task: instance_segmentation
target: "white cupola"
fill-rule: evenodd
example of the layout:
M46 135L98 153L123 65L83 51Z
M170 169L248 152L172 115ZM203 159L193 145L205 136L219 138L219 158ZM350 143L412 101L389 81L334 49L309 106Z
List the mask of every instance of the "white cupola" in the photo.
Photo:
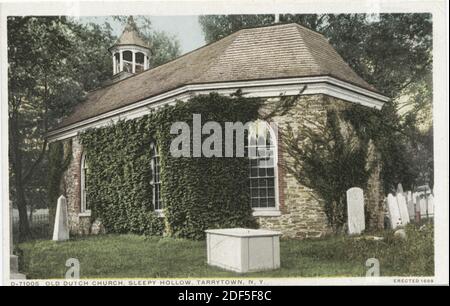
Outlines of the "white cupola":
M109 52L112 54L113 64L113 79L118 80L125 78L129 76L149 69L150 65L150 55L151 57L150 45L142 39L132 16L127 19L127 23L121 35L112 47L109 48Z

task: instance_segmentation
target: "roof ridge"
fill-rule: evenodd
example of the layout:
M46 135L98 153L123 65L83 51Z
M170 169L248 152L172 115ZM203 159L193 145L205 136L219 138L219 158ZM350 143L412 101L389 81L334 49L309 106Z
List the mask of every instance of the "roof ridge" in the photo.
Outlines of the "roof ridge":
M293 24L297 26L297 28L299 28L303 30L306 30L313 33L314 34L325 38L326 39L325 35L324 34L320 32L307 27L298 23L294 22Z
M303 38L303 33L302 35L301 30L307 30L320 37L325 40L325 42L331 47L327 50L335 54L338 61L347 68L349 72L361 80L367 86L372 89L375 88L370 84L357 73L353 69L348 63L331 44L328 39L328 38L321 34L305 27L299 25L298 30L303 41L312 59L313 59L319 70L324 70L324 66L321 64L320 59L317 58L318 54L311 51L311 41ZM325 73L335 76L326 66ZM323 49L322 52L326 52Z
M309 30L308 28L298 25L300 24L294 23L297 25L296 28L299 34L299 36L303 44L307 50L309 55L314 63L315 65L315 69L317 69L320 71L321 66L320 65L317 59L311 51L310 47L308 43L304 38L301 32L301 30L305 29ZM312 32L316 34L318 34L317 32L311 31ZM321 35L319 36L323 37L325 36Z
M232 33L232 34L241 31L251 30L263 28L279 27L288 26L296 26L299 28L307 30L317 35L319 35L323 37L325 37L321 32L317 31L300 24L296 22L282 22L275 24L271 24L255 26L251 26L242 28Z
M205 74L209 73L215 66L218 62L219 63L222 57L239 36L238 33L244 30L245 29L241 29L231 34L226 36L218 41L223 40L226 38L228 38L233 37L226 47L225 47L215 59L211 61L204 73ZM200 78L197 78L193 80L194 82L198 80Z

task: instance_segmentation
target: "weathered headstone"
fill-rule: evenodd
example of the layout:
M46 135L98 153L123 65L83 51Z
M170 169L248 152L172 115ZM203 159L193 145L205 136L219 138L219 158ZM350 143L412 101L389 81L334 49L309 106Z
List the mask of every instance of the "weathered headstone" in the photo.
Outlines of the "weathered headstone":
M415 219L415 207L413 198L412 193L411 191L408 191L406 197L408 212L411 221Z
M67 208L67 201L65 197L64 196L60 196L58 200L56 212L54 229L53 236L53 240L56 241L64 241L69 239L68 213Z
M434 216L434 196L431 194L430 194L427 199L427 211L428 217L433 218Z
M387 198L388 210L392 229L396 229L398 226L402 225L402 222L398 204L396 198L391 194L389 194Z
M416 215L415 220L416 222L420 222L421 218L420 207L420 195L418 193L414 193L413 196L414 201L415 199L415 211Z
M347 204L348 226L348 230L349 234L359 234L365 230L365 225L364 204L364 200L363 189L356 187L354 187L347 190Z
M404 197L403 193L397 193L396 197L399 209L402 225L407 225L409 222L409 214L408 210L405 195Z
M425 197L421 197L419 198L419 202L420 214L421 218L427 218L427 203Z
M403 194L404 193L403 188L401 183L399 183L397 187L397 194Z

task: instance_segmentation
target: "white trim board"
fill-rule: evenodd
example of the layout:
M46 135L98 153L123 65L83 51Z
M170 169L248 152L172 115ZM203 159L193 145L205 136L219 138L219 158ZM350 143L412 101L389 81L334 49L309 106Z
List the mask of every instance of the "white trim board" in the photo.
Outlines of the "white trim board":
M323 94L370 107L380 109L389 98L380 94L371 91L348 83L329 76L321 76L317 77L309 77L265 80L228 82L187 85L178 88L144 100L98 115L50 132L46 136L50 142L57 141L77 136L81 132L88 129L101 127L109 124L113 124L120 120L128 120L138 118L150 113L165 105L170 105L176 103L176 101L186 101L194 95L215 92L224 95L230 95L241 89L243 94L247 97L261 97L265 98L274 97L278 97L281 95L290 96L299 94L304 85L308 85L302 95Z

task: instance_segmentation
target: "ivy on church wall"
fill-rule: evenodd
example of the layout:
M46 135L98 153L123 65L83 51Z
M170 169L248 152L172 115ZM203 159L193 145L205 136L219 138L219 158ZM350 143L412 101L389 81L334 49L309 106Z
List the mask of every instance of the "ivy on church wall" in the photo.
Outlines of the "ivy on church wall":
M134 120L124 121L102 128L89 130L79 136L87 156L88 168L87 177L87 200L91 206L93 219L100 218L108 232L123 233L134 233L150 235L160 235L165 232L171 236L195 239L204 238L204 230L211 228L242 227L256 227L250 204L248 185L249 164L246 157L239 158L215 157L173 157L170 153L170 143L177 135L169 134L172 123L180 121L188 123L192 130L192 114L201 114L202 123L213 120L224 126L224 122L247 122L257 119L259 109L262 103L261 99L252 99L236 96L231 98L213 94L192 97L187 103L179 102L175 105L165 107L159 111ZM154 211L151 158L151 143L156 143L159 148L161 167L161 190L165 218L158 217Z

